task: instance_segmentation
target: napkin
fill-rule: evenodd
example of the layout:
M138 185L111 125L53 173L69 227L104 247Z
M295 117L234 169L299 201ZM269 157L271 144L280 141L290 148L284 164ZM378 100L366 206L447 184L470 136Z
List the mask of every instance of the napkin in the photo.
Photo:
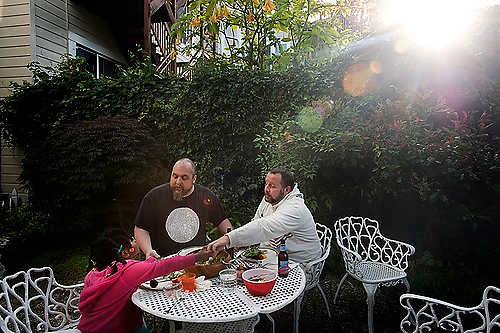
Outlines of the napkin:
M212 282L208 280L205 280L205 276L200 276L195 279L195 287L196 291L203 291L209 289L211 286Z

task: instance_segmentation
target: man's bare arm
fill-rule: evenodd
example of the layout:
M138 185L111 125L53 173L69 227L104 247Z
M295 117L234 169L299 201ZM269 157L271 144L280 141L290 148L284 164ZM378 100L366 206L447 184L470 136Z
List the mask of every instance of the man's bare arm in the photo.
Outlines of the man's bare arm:
M139 247L144 253L146 257L146 259L152 256L155 258L159 259L160 257L154 249L152 249L150 236L148 231L147 231L136 226L135 225L134 231L134 235L137 243Z
M232 225L230 221L226 217L220 224L219 222L218 228L219 232L223 235L227 233L227 229L230 228L232 229Z

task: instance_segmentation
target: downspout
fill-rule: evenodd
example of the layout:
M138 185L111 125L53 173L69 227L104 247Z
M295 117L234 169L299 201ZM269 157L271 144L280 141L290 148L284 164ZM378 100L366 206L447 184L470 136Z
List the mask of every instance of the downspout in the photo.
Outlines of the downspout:
M143 34L144 38L144 50L146 54L150 57L152 56L151 47L151 33L150 35L151 27L151 17L150 12L151 14L150 5L150 0L144 0L144 10L143 14L144 20Z
M69 54L70 50L69 39L69 21L68 4L68 0L65 0L65 16L66 30L67 48L67 52L65 53Z

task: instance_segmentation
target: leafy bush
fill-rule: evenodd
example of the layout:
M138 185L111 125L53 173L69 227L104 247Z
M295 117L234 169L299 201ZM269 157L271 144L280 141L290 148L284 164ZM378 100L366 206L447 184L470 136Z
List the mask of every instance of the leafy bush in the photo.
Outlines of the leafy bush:
M100 117L95 120L70 123L62 125L37 146L26 152L21 177L34 195L32 201L41 207L50 207L49 211L61 219L61 231L78 226L78 212L86 218L74 232L91 227L87 222L92 221L109 208L110 202L117 198L139 200L147 189L161 182L166 177L165 171L164 147L158 142L157 135L147 126L133 119L129 119L122 116Z

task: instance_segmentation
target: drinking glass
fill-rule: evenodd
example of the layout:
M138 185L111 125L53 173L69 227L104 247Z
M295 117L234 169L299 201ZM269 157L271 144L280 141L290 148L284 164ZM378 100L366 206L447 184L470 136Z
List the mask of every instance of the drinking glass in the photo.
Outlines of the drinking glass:
M165 295L169 298L173 298L177 299L182 293L182 286L180 282L176 282L178 283L173 283L172 286L167 289L164 289L164 291Z
M224 292L232 292L236 286L237 282L237 271L234 269L224 269L219 272L219 277L221 282L221 286Z
M191 292L195 290L195 282L196 274L188 272L189 273L185 273L179 277L180 282L181 280L182 286L182 290L185 291L189 291Z

